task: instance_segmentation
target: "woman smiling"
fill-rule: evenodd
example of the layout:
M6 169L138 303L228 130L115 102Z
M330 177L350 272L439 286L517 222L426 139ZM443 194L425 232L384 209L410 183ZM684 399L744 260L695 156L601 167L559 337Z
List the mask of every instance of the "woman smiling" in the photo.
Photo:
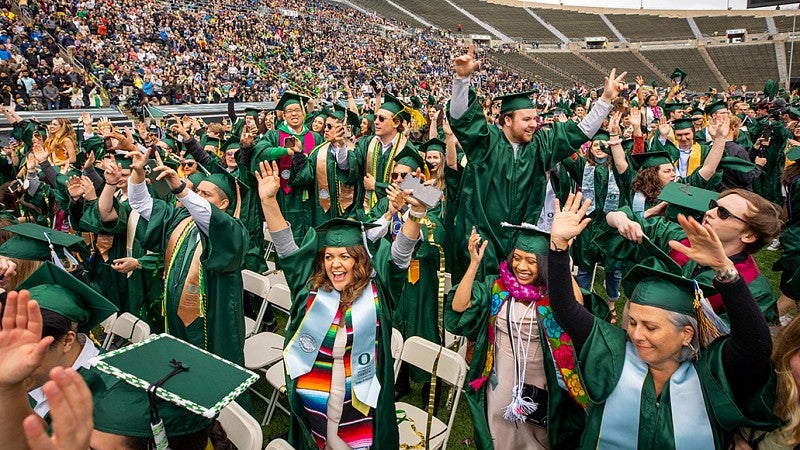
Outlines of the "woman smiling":
M394 404L394 374L390 348L392 327L391 313L402 290L414 247L420 235L419 219L425 216L426 207L408 194L405 198L410 207L410 216L393 243L379 242L373 259L364 244L363 231L373 225L337 218L309 231L298 248L276 200L280 184L279 170L276 163L261 162L256 176L264 214L293 298L284 351L287 391L292 412L288 438L295 448L310 449L321 448L342 449L374 447L378 441L387 448L397 448L399 439Z

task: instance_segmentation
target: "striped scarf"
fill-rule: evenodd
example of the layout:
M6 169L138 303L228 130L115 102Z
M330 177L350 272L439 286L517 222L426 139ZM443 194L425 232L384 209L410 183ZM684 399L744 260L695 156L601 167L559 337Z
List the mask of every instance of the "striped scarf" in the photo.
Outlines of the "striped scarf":
M321 345L317 358L311 371L297 378L297 392L308 415L310 430L315 441L321 450L325 448L327 437L327 405L330 394L333 365L333 350L338 328L342 319L342 311L339 309ZM353 449L367 448L373 445L373 409L365 416L352 405L351 358L353 339L352 308L348 308L344 316L347 337L344 358L345 378L346 376L342 416L338 428L338 436ZM315 294L310 294L308 301L309 308L315 297ZM380 306L376 295L376 313L380 314ZM380 330L376 330L376 337L380 335ZM376 339L376 357L377 355L377 337Z

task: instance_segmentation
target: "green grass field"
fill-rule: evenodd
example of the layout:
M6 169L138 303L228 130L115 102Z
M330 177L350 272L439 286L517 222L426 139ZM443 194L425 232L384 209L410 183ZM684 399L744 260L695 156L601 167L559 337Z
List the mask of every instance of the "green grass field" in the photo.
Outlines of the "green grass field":
M473 429L465 399L463 394L456 413L456 417L449 441L448 449L457 450L475 448L471 444ZM780 256L780 252L775 252L764 249L755 256L757 262L762 271L769 280L777 297L780 293L779 289L780 273L774 273L771 269L773 263ZM271 423L263 428L265 445L271 438L279 436L288 430L288 418L282 411L276 410ZM412 383L412 393L404 398L403 401L425 408L420 398L420 385ZM256 418L260 421L266 409L266 404L254 396L253 402ZM602 269L598 269L595 286L595 291L605 297L605 290L603 286L603 274ZM446 423L448 419L449 410L444 406L444 398L438 417ZM256 385L257 390L268 395L271 390L261 379ZM625 299L621 298L616 311L621 312ZM376 448L381 448L378 440ZM424 424L420 427L424 433ZM285 398L280 401L285 405Z

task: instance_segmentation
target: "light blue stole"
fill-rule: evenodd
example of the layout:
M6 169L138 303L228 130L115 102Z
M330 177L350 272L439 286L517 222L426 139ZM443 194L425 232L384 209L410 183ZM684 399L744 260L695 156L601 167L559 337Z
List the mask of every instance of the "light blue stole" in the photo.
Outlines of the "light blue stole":
M596 199L595 192L595 177L596 165L585 164L581 184L581 190L584 198L593 199L586 214L589 215L595 210ZM603 209L604 213L617 210L619 206L620 191L615 179L613 171L609 168L607 190L606 196Z
M641 397L642 387L648 372L648 367L638 356L632 342L626 342L625 362L620 378L615 388L605 403L597 446L597 450L636 450L638 446L638 436L641 411ZM684 361L670 378L669 393L675 446L675 450L713 449L715 444L699 378L692 362Z
M381 387L376 374L376 332L377 314L375 300L377 295L373 282L361 291L361 293L352 306L353 340L351 355L351 363L352 391L358 401L373 408L377 407L377 402ZM311 371L316 360L322 343L335 317L340 301L340 293L334 289L331 293L320 289L297 330L297 331L284 350L284 361L290 378L294 379ZM345 326L343 322L339 326Z

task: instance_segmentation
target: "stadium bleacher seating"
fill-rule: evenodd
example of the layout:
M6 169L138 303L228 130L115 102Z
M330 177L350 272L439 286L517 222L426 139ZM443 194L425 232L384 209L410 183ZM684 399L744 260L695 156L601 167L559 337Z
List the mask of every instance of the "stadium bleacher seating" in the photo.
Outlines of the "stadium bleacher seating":
M459 6L485 21L509 37L516 39L522 39L528 42L549 43L558 43L559 39L521 7L513 7L494 4L479 0L458 0Z
M795 43L794 51L794 55L792 57L792 48L791 43L786 43L785 47L787 68L790 67L791 77L796 79L800 74L800 43ZM761 88L763 83L758 84L759 89Z
M535 56L540 58L556 66L563 71L568 73L574 76L583 82L592 85L598 84L605 74L602 73L594 67L579 58L572 53L563 52L536 52Z
M792 32L793 28L800 29L800 22L796 22L796 28L795 26L793 14L789 14L785 15L777 15L773 17L775 22L776 26L778 32Z
M419 22L413 17L405 13L383 0L351 0L352 3L362 8L368 12L374 13L379 16L388 18L405 23L412 27L421 27L425 25Z
M729 83L739 85L744 84L755 87L769 78L777 80L779 76L774 44L762 44L752 45L740 43L721 46L710 46L706 49L721 72ZM754 65L754 61L759 62Z
M458 25L462 26L462 33L468 34L471 33L486 34L488 31L483 28L443 0L395 0L395 3L410 11L412 11L426 20L445 30L453 32L457 31Z
M607 14L606 16L621 33L624 37L630 41L661 41L685 39L692 39L695 37L692 32L686 19L661 17L650 14Z
M632 80L639 74L647 80L657 79L660 77L651 70L630 52L626 51L595 50L593 51L581 51L583 55L588 57L596 62L606 69L616 68L619 70L630 70L628 78Z
M531 9L546 22L554 26L569 38L579 41L588 36L605 36L611 41L615 41L616 38L613 32L597 14L588 14L575 11L554 9L536 8Z
M724 36L727 30L732 29L746 29L748 33L754 34L757 33L763 33L767 31L767 24L764 18L741 16L726 15L724 16L701 16L693 18L701 32L705 36L713 36L717 35Z
M523 73L536 80L542 80L554 87L564 87L573 85L573 80L558 73L530 58L518 53L509 53L507 54L492 54L492 58L511 67L516 70Z
M694 48L687 47L683 48L655 49L651 50L642 49L641 53L664 73L669 75L677 66L688 73L687 81L689 90L703 91L710 87L714 87L720 89L719 83L714 74L708 66L698 50Z

